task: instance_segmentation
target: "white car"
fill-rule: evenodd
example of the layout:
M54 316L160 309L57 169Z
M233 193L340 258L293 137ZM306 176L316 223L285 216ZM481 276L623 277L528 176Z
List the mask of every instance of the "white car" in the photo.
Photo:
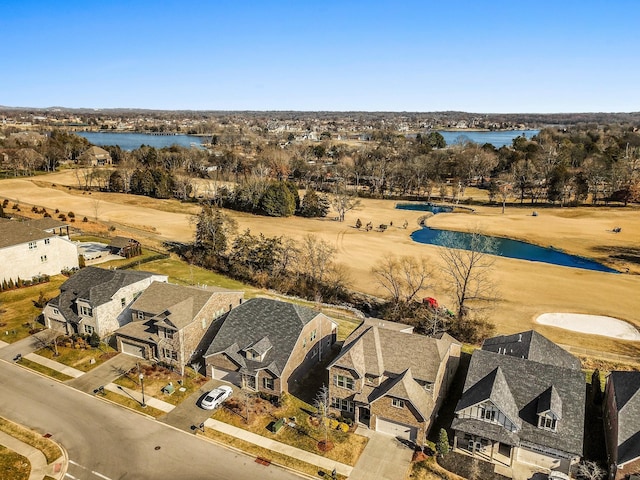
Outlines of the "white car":
M200 406L204 409L209 410L213 410L219 406L231 396L233 391L231 387L227 386L221 386L209 392L202 400Z

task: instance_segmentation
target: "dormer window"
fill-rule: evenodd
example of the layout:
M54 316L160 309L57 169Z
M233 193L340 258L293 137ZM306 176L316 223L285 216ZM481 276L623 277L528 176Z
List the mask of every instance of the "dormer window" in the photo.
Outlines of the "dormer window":
M553 431L557 431L557 419L553 415L545 414L547 415L539 415L538 422L538 427L545 430Z
M496 410L492 407L480 407L479 411L479 415L481 419L491 422L495 422L497 414Z
M81 316L92 316L92 311L91 307L80 305L79 308L79 312Z

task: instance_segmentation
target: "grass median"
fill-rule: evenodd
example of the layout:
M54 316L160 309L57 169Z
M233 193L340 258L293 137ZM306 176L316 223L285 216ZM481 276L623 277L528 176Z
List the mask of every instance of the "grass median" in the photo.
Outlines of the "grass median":
M23 357L17 363L29 369L37 372L62 382L72 379L73 377L57 371L48 367L32 361Z
M45 456L47 463L51 463L60 457L62 453L59 447L54 443L38 433L19 425L4 418L0 417L0 430L13 437L41 451Z

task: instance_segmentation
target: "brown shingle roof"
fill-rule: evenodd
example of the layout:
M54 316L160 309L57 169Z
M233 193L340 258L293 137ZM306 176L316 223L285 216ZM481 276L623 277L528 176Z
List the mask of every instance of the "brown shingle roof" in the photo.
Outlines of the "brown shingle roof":
M0 218L0 248L4 248L12 246L53 237L55 235L41 229L30 226L22 222Z

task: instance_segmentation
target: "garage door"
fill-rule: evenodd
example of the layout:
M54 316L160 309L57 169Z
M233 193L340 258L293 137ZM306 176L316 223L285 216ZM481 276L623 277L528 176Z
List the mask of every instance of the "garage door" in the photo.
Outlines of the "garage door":
M121 343L123 353L137 357L144 358L144 347L143 347L125 342Z
M415 442L417 435L417 427L412 426L395 422L390 420L378 418L377 420L376 429L379 432L403 439L413 441Z
M238 386L242 386L241 379L241 375L239 372L222 369L211 366L211 377L215 379L224 381Z

